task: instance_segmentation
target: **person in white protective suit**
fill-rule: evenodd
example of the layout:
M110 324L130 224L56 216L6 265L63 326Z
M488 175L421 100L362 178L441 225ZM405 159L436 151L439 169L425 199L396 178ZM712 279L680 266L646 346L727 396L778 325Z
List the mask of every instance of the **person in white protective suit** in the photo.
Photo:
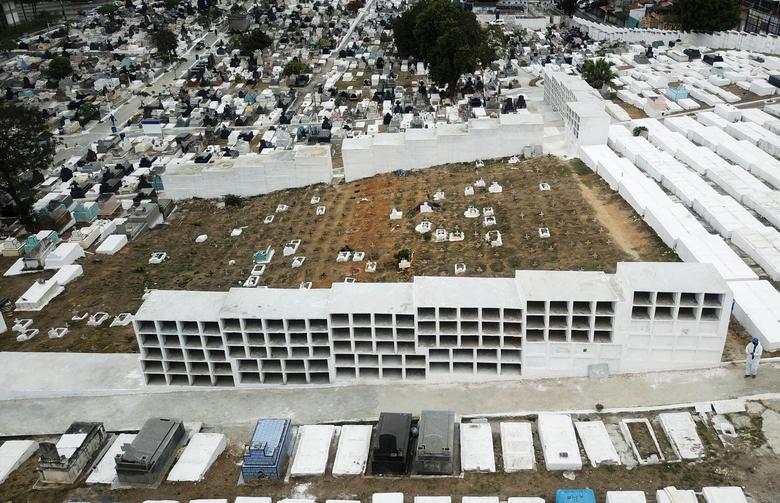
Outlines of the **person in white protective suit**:
M756 378L756 376L763 349L758 338L754 337L751 342L747 344L745 351L746 355L746 361L745 378L751 377L752 378Z

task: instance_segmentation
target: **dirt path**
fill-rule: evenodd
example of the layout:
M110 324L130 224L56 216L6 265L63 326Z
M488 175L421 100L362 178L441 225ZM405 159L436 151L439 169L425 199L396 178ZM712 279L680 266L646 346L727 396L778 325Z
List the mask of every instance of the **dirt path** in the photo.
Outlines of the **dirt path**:
M639 253L632 243L637 243L642 241L642 236L637 231L634 225L626 220L626 216L617 205L604 201L596 195L594 191L580 181L579 186L584 198L593 208L599 221L606 227L616 243L623 251L631 256L635 260L640 260L641 258Z

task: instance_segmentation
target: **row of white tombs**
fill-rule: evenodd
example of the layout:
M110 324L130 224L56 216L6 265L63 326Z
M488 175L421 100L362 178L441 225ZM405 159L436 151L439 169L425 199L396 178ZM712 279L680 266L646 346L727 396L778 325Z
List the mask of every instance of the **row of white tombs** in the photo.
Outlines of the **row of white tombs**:
M505 473L536 469L533 423L529 421L503 421L492 424L483 418L458 423L452 411L423 411L418 419L407 413L382 413L377 424L313 425L294 426L290 418L264 418L257 421L249 441L244 447L239 483L261 478L276 479L323 476L329 468L332 476L459 476L466 472L497 472L494 437L501 439L501 468ZM138 433L107 434L102 423L76 422L54 443L25 440L9 440L0 445L0 484L28 459L40 450L37 467L39 485L106 484L114 488L155 487L165 480L172 482L196 482L201 481L228 444L225 434L200 432L200 427L187 427L178 419L154 418L148 420ZM541 413L534 424L545 467L548 471L576 471L582 469L585 456L593 467L605 465L643 465L696 460L705 457L705 448L697 431L697 424L690 412L662 412L652 421L646 417L624 418L607 424L600 420L574 420L567 414ZM713 403L716 415L701 414L703 422L709 420L724 445L737 436L736 429ZM627 503L640 500L620 500Z

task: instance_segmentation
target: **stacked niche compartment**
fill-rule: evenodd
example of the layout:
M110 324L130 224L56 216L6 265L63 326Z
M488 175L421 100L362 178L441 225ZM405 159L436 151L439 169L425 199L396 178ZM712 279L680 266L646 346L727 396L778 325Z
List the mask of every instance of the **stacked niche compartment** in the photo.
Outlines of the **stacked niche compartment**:
M522 319L522 310L517 308L479 307L419 307L417 311L417 323L418 343L421 349L428 349L429 369L432 376L454 375L517 376L521 375Z
M328 320L319 318L307 319L294 319L222 318L220 322L225 337L228 354L236 363L240 384L326 384L332 381L330 364L331 354Z
M336 379L345 380L402 380L424 380L426 376L426 357L418 352L416 343L414 315L410 314L390 313L333 313L330 317Z

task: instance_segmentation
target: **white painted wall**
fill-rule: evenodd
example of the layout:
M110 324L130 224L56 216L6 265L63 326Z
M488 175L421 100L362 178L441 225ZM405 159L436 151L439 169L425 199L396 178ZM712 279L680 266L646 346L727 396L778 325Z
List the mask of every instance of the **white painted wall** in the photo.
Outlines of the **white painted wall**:
M397 170L411 170L458 162L471 162L476 160L503 157L523 154L523 147L543 145L544 126L542 116L525 111L514 114L500 115L498 119L486 118L469 120L468 124L438 124L436 128L422 129L409 129L401 133L383 133L343 140L342 150L345 178L347 182Z
M613 26L595 22L581 18L573 17L572 24L578 26L594 40L615 42L636 43L658 41L667 42L681 40L684 45L707 47L713 49L731 49L752 51L775 55L780 55L780 38L771 35L742 32L732 30L712 33L699 33L652 29L636 29Z
M163 183L165 196L174 199L185 199L194 197L215 198L230 194L242 196L252 196L290 188L300 187L320 183L330 183L332 176L331 145L296 145L293 150L265 150L260 154L244 154L235 159L227 158L219 158L208 163L194 163L190 158L173 160L166 167L166 171L161 176Z

